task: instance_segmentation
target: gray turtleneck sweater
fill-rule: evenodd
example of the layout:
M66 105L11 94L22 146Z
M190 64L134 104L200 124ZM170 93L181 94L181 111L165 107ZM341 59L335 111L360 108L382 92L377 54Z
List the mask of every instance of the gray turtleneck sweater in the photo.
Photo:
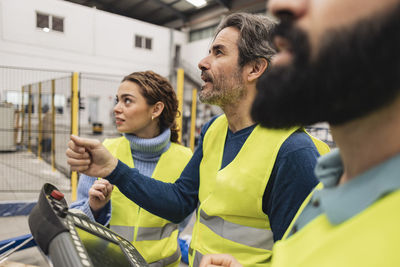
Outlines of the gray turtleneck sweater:
M161 154L168 150L170 146L170 136L171 134L170 129L166 129L157 137L149 139L140 138L131 134L123 134L129 140L135 168L139 170L145 176L151 177ZM92 220L104 225L109 223L111 216L111 200L104 206L104 208L97 212L95 217L89 205L88 192L97 177L92 177L82 174L81 173L79 180L77 192L77 201L71 204L70 208L80 209Z

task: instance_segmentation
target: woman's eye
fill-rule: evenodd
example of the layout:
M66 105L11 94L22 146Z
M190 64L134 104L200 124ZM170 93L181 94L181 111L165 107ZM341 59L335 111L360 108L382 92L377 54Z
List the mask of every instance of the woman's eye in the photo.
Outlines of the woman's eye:
M114 99L115 106L116 105L117 105L119 101L117 97Z
M133 102L132 101L132 100L128 98L125 98L124 101L124 103L128 104Z

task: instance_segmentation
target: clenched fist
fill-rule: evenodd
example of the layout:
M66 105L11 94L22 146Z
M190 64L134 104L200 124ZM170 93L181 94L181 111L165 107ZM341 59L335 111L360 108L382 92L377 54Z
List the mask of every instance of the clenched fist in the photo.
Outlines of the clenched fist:
M109 175L115 168L117 166L118 160L114 157L111 154L100 142L99 140L94 139L82 138L77 136L71 135L71 139L68 143L68 148L66 152L67 158L67 163L71 166L71 170L75 171L94 177L105 177Z

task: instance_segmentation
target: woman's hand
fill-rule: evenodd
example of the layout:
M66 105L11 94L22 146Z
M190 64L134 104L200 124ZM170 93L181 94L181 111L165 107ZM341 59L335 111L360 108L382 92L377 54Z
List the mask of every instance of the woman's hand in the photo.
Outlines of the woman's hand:
M110 199L113 188L113 185L108 182L107 180L103 179L97 179L89 190L89 204L91 208L94 213L98 211L104 207Z

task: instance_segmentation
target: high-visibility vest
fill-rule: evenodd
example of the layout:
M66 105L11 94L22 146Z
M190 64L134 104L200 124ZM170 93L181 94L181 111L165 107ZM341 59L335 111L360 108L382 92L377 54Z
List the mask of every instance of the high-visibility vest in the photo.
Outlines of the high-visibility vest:
M180 261L180 248L178 242L178 225L161 218L141 208L122 194L115 186L111 197L112 213L110 223L110 229L121 235L132 243L151 266L178 266ZM169 149L161 155L153 173L152 177L165 182L174 182L179 176L191 157L192 153L190 149L172 142ZM106 139L103 144L113 155L130 167L134 167L129 140L124 137L113 139Z
M256 126L237 155L232 162L220 170L221 166L228 123L224 115L217 118L209 128L204 136L203 149L203 157L200 166L199 206L197 210L197 218L193 232L192 241L190 247L190 265L198 266L204 254L225 253L234 255L243 266L263 266L270 264L271 250L274 242L273 235L267 215L262 211L262 199L279 150L282 144L297 128L292 128L288 130L274 130ZM325 143L313 138L315 144L322 155L330 149Z
M291 232L294 222L291 225L287 230L283 239L277 242L274 247L273 252L272 266L275 267L339 267L373 267L380 266L391 267L400 266L400 255L399 251L400 233L400 190L398 190L378 200L362 212L337 225L331 224L325 214L319 215L296 233L288 237L287 233ZM312 199L308 197L303 205L304 206Z

